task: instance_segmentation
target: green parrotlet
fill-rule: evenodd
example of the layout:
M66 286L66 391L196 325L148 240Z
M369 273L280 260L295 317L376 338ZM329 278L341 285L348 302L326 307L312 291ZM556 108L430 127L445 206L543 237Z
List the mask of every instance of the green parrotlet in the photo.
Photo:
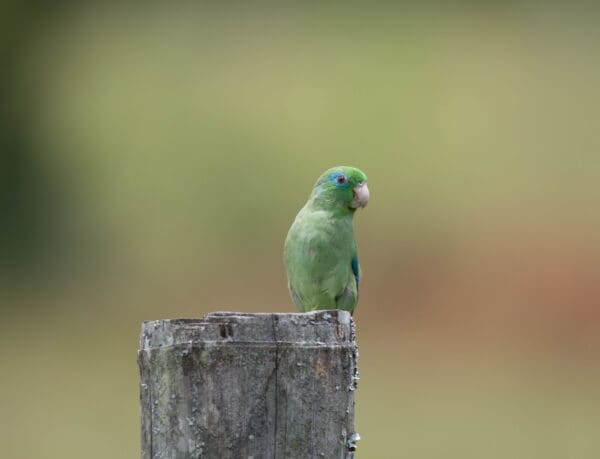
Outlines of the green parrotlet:
M307 202L297 215L288 233L284 248L284 261L288 278L288 286L292 300L300 312L323 309L342 309L352 313L357 305L360 275L356 241L354 236L353 219L356 210L367 205L369 198L366 175L356 167L340 166L325 171L318 179Z

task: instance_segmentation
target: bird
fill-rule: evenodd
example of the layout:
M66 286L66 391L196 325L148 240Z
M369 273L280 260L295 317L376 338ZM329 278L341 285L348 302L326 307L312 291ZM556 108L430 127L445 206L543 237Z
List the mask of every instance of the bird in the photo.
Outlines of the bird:
M288 280L288 287L292 301L300 312L319 310L341 309L353 313L358 301L359 283L361 275L357 247L354 234L353 218L357 208L364 208L368 203L370 194L365 173L358 168L347 166L338 166L327 170L318 178L306 203L298 213L288 232L284 246L284 263Z

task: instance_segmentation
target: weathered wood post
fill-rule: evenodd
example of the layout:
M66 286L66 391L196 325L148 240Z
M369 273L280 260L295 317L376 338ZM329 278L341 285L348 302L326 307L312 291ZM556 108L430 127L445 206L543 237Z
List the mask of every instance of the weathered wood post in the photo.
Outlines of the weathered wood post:
M218 312L209 314L201 319L162 320L143 322L138 359L141 377L142 459L173 458L261 458L353 458L359 436L354 430L354 393L358 377L354 324L348 312L335 310L295 314L253 314Z

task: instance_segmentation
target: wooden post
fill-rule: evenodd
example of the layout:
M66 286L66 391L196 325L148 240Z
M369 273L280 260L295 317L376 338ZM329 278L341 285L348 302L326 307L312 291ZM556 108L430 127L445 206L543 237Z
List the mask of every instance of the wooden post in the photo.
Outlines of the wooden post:
M143 323L138 358L141 380L142 459L173 458L257 459L284 458L353 458L359 436L354 430L354 391L358 380L357 355L353 322L349 312L335 310L295 314L253 314L218 312L209 314L202 319L189 319L148 321Z

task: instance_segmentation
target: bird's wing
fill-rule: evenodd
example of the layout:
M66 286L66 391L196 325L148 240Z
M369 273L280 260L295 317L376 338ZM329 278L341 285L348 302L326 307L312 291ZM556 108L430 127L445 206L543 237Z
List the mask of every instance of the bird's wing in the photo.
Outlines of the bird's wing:
M353 256L351 260L351 273L347 280L344 288L340 294L336 298L336 306L341 309L347 310L353 312L358 299L358 288L360 277L360 269L356 246L354 243L353 252Z
M354 255L351 262L352 272L353 272L356 283L356 287L358 291L358 289L360 277L360 270L359 266L358 257L357 255Z

